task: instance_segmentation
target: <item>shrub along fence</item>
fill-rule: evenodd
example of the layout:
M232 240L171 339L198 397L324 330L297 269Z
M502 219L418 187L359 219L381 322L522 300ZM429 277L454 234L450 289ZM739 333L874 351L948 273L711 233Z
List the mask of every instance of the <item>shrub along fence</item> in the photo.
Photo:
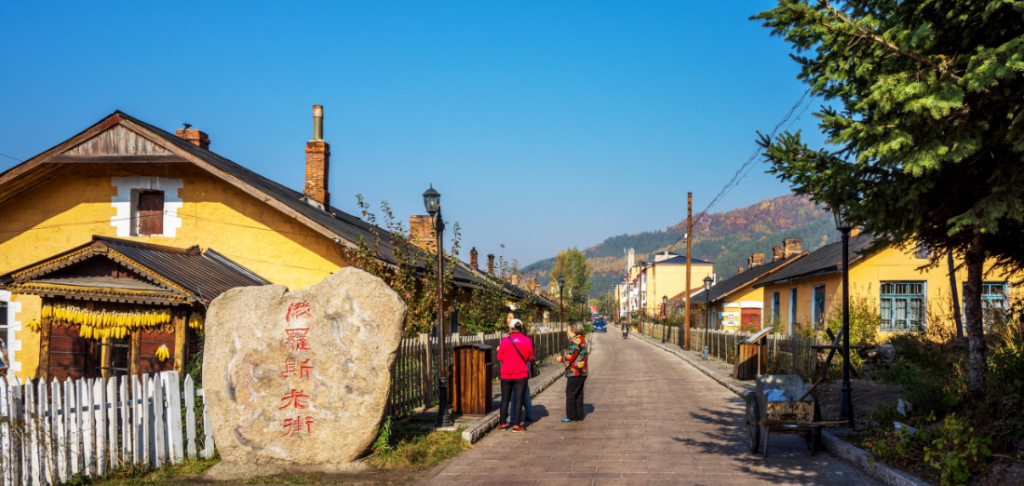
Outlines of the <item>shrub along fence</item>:
M436 403L437 365L437 338L426 334L421 334L416 338L404 338L398 348L388 403L385 412L387 416L397 417L428 408ZM531 333L535 354L535 359L539 362L559 352L566 344L565 333L554 326L554 330ZM479 334L472 335L452 335L446 346L449 367L451 363L452 348L458 345L480 343L492 346L496 350L501 339L508 335L503 333ZM492 364L494 377L500 376L500 364L496 359Z
M770 334L765 337L768 368L767 374L797 374L812 381L819 369L823 356L819 356L812 346L826 343L818 340L797 335L787 336L776 334ZM753 334L713 330L706 331L707 339L703 329L692 328L690 333L691 341L691 351L702 352L706 343L708 347L708 355L731 364L735 364L738 344L749 338ZM682 328L645 323L642 328L642 332L650 337L682 347Z
M29 380L23 385L12 376L7 386L0 386L0 451L0 477L4 486L56 485L69 481L75 476L98 477L117 469L136 467L157 467L182 461L186 458L213 457L214 447L203 390L195 388L190 376L182 383L177 372L170 371L151 375L58 381Z

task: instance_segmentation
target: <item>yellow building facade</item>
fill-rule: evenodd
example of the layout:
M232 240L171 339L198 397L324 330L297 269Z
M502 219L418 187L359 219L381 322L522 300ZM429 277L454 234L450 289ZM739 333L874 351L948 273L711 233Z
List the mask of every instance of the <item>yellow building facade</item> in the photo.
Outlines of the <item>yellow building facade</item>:
M634 279L638 284L639 305L648 318L661 318L663 299L671 299L686 291L687 287L686 274L686 257L669 252L663 252L652 255L653 262L642 262L636 268ZM714 267L713 263L693 258L691 265L690 289L697 289L702 288L704 278L709 277L714 278Z
M850 248L851 259L849 275L851 300L860 299L877 309L882 319L880 330L882 334L894 332L926 332L930 322L942 315L947 315L952 301L948 269L945 265L921 269L929 263L928 255L911 249L888 248L865 255L856 255L872 243L871 235L861 234L851 238ZM813 252L803 260L754 285L763 291L764 323L782 326L790 334L808 327L818 329L833 315L842 311L841 243L833 243ZM1008 303L1010 275L992 269L990 263L986 265L984 297L987 304L1005 307ZM962 286L968 273L963 268L955 273L957 292L962 305Z

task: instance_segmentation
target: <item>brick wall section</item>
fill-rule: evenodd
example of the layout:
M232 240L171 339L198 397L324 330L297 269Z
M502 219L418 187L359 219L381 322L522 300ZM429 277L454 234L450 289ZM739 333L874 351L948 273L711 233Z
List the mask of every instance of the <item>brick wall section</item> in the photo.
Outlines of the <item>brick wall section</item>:
M326 207L329 206L329 194L328 190L330 149L329 144L321 140L313 140L308 142L305 150L306 154L306 172L304 194L310 198L322 204Z
M207 134L199 130L191 129L179 129L174 132L176 136L202 148L208 150L210 145L210 140Z
M411 215L409 221L410 233L409 237L412 244L422 249L429 251L434 252L436 248L436 238L433 219L428 215Z

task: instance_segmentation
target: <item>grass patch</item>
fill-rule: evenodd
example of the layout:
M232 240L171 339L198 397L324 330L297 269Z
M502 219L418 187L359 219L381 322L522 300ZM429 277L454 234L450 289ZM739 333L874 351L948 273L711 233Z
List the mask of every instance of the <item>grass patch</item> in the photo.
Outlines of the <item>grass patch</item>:
M342 484L337 481L313 475L297 475L293 476L281 477L276 476L258 477L247 478L242 484L258 485L265 484Z
M373 446L373 453L369 459L369 464L377 470L424 468L432 467L472 447L461 437L463 428L453 431L442 431L425 429L413 424L397 423L387 419L382 425L378 437Z
M154 485L173 484L180 484L182 481L198 477L220 461L219 455L211 459L187 459L180 463L167 466L159 469L150 468L134 468L114 471L101 478L90 478L79 475L74 477L70 482L64 484L75 486L81 485L112 486Z

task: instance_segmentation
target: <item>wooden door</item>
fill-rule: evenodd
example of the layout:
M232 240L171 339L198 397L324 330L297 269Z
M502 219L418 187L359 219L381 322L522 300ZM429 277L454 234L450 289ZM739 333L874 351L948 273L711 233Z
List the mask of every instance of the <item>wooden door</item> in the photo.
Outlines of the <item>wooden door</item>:
M743 308L741 311L741 317L740 330L760 330L762 324L761 309L755 308Z
M138 221L139 227L138 234L141 236L154 235L163 235L163 229L164 195L163 191L144 191L139 193L138 200Z
M60 382L68 379L93 378L96 365L94 357L95 353L95 340L79 337L79 326L52 326L50 333L49 347L48 374L46 378L50 380L57 378Z

